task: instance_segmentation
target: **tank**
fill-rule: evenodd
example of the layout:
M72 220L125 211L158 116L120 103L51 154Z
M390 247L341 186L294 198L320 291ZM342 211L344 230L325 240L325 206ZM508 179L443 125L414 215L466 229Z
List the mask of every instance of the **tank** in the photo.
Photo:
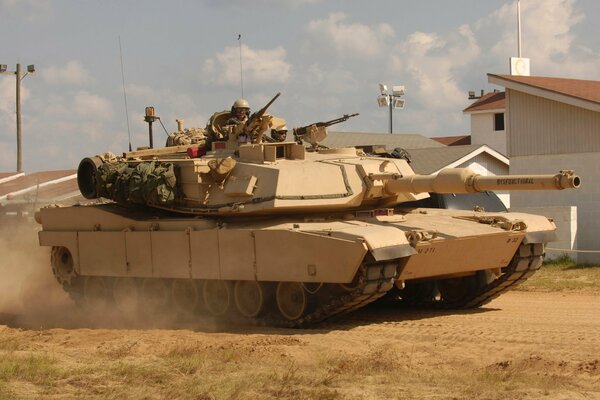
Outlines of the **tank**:
M212 143L213 150L197 151L197 145L140 150L117 156L108 153L83 159L78 170L79 188L90 204L67 207L54 206L41 209L36 218L43 228L38 234L41 246L51 246L51 265L57 280L74 300L85 305L99 301L123 313L152 312L170 307L188 316L203 313L218 318L238 317L253 323L289 327L306 327L333 316L345 314L382 298L400 304L450 308L479 307L532 275L542 264L545 244L555 239L555 224L546 217L519 213L490 213L478 208L472 211L402 208L403 203L426 198L431 193L466 193L487 190L559 190L578 187L581 179L570 170L553 175L481 176L467 169L445 169L435 176L416 175L406 160L368 156L354 148L327 149L317 144L326 134L327 123L315 123L295 131L297 142L251 143L219 146L219 141Z

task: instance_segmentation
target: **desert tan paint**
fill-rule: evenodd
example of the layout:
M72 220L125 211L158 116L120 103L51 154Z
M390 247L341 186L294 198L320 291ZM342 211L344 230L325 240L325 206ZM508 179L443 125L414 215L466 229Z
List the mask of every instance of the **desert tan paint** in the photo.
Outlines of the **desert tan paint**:
M555 227L547 218L524 214L504 213L500 215L469 211L427 210L389 212L385 207L398 207L401 203L428 197L427 192L471 192L494 188L558 189L579 186L578 178L570 172L549 176L511 176L481 177L467 169L444 170L436 177L415 175L406 160L361 156L354 148L334 149L310 152L297 143L246 144L238 147L239 157L227 149L199 158L186 158L178 147L171 155L163 149L155 154L154 158L175 163L180 168L179 183L185 197L172 210L191 214L181 218L134 218L114 204L62 208L52 207L42 209L39 216L44 229L39 234L41 245L66 247L72 255L75 270L82 276L140 277L340 283L350 283L369 253L371 262L392 263L401 268L400 280L464 274L479 270L506 267L522 242L545 243L553 239ZM231 168L216 175L209 165L232 156ZM153 155L145 151L130 154L128 160L134 164Z

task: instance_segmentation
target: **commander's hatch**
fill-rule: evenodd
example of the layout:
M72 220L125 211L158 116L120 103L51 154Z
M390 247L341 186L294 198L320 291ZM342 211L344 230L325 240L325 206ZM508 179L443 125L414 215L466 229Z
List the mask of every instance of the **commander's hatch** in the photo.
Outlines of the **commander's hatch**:
M298 160L304 160L306 151L303 145L293 142L280 142L278 143L244 144L238 147L240 161L257 163L274 162L281 159Z

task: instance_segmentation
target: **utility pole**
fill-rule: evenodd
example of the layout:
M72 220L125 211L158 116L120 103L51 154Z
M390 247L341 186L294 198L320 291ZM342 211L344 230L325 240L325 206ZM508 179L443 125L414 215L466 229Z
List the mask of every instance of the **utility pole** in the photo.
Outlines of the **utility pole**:
M22 161L22 139L21 116L21 89L20 91L21 80L25 78L29 73L33 74L35 71L35 65L27 65L27 72L21 76L21 64L17 62L15 71L7 71L7 64L0 64L0 74L14 74L16 78L16 117L17 139L17 172L23 172Z
M22 172L22 141L21 118L21 112L20 85L21 67L19 63L17 63L16 68L16 118L17 140L17 172Z

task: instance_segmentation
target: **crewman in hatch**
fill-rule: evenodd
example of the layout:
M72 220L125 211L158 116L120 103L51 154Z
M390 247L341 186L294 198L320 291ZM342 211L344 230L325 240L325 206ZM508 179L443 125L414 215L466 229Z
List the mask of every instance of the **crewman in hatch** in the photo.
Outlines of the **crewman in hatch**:
M248 101L242 98L236 100L233 104L231 108L230 115L227 121L226 120L226 125L239 125L239 124L247 121L250 114L250 107Z

